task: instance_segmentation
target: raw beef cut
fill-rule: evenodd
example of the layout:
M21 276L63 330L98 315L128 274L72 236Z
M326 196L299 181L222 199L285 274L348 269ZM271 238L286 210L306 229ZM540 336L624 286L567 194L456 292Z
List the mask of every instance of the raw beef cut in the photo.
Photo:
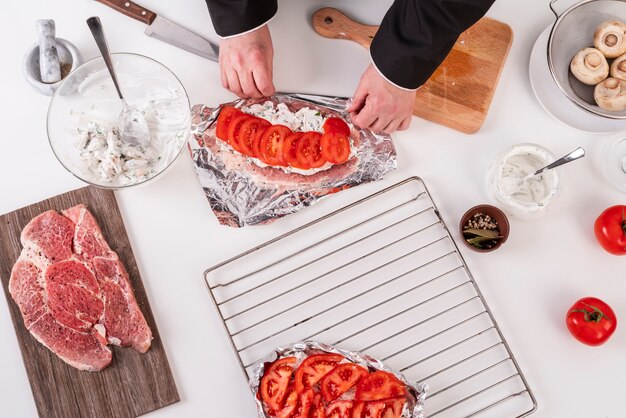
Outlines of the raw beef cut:
M108 344L133 348L142 353L147 351L151 344L152 334L136 301L126 270L115 252L110 249L95 219L84 205L78 205L62 212L48 211L34 218L22 231L21 238L23 250L12 271L9 284L9 291L20 309L26 327L34 337L68 364L80 370L99 371L111 364L112 354Z

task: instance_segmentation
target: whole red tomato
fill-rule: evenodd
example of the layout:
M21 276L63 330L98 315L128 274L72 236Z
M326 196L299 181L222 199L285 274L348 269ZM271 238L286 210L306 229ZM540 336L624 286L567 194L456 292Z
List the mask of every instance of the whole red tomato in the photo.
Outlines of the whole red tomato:
M571 334L579 341L585 344L595 346L600 345L607 341L616 329L617 323L617 319L615 314L609 305L599 299L592 297L586 297L577 301L568 311L566 318L566 324Z
M603 247L608 252L615 255L626 255L626 206L622 205L616 205L605 210L596 220L594 229L597 240Z

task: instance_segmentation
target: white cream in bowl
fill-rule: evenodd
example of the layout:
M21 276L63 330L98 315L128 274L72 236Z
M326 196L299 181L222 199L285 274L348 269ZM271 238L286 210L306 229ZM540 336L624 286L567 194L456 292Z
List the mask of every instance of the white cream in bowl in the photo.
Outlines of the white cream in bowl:
M487 180L487 189L492 198L501 204L503 210L509 215L523 219L530 219L538 217L546 213L548 209L558 197L561 191L561 180L560 169L553 169L536 176L529 175L555 161L556 157L548 149L536 144L524 143L512 146L497 157L488 169Z
M165 67L152 59L138 55L125 53L111 55L121 89L128 104L138 109L143 113L149 128L150 140L149 145L141 146L122 140L118 132L117 124L122 105L101 57L84 64L69 75L56 92L50 106L48 118L48 132L53 151L61 163L71 172L84 181L101 187L122 188L147 182L166 170L181 152L190 132L190 109L188 97L180 81Z

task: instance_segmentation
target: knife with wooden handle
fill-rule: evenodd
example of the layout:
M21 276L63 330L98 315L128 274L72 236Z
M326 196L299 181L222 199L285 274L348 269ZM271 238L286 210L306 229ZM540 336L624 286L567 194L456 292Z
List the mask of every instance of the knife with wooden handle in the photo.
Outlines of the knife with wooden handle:
M95 0L123 14L147 25L148 25L144 33L149 36L208 59L213 61L218 62L219 52L218 46L193 32L129 0Z

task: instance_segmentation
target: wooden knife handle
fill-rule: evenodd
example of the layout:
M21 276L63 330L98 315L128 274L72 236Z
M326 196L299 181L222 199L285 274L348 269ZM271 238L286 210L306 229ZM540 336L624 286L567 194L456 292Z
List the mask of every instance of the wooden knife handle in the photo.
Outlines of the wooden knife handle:
M347 39L358 43L364 47L369 48L374 36L378 30L378 26L374 25L365 25L353 20L335 8L323 8L314 13L312 20L314 29L321 36L334 39Z
M152 24L157 15L153 12L129 0L95 0L114 9L130 17L148 25Z

